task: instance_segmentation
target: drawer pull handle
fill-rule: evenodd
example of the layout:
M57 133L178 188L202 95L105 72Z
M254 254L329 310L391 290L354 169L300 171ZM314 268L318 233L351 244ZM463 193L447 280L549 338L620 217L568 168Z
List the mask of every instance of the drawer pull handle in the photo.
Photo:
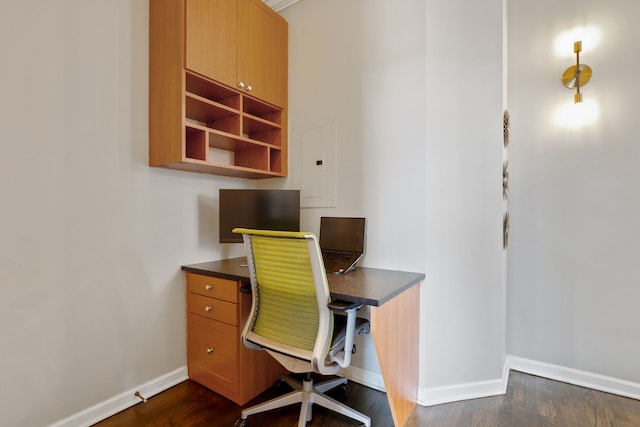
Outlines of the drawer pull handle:
M213 287L213 285L208 284L206 285L205 286L205 290L208 291L212 289Z
M205 306L205 312L209 312L213 309L212 308L211 306Z
M215 351L214 350L213 348L207 348L207 354L211 354Z

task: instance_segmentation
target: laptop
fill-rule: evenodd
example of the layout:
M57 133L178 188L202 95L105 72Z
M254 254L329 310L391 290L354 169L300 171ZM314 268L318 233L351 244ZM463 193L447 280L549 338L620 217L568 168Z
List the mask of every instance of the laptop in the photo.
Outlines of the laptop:
M358 261L363 255L364 248L365 226L365 218L333 217L321 217L319 239L319 243L325 266L325 270L329 273L346 273L352 270Z

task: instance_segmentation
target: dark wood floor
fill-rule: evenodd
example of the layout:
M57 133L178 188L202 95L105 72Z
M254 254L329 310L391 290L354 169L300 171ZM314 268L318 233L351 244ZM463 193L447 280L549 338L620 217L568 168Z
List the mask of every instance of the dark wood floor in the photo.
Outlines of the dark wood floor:
M440 427L499 426L509 427L548 426L577 427L640 427L640 401L609 394L512 371L509 378L508 389L506 395L426 407L418 406L405 427L436 426ZM133 426L232 427L240 414L240 407L195 383L186 381L152 398L95 425L99 427ZM333 396L371 417L373 427L387 427L393 425L385 394L351 382L346 392L338 390L332 391ZM297 425L299 405L249 417L251 427L289 427ZM308 426L337 427L358 426L358 423L319 407L314 407L314 419ZM281 392L274 388L269 390L247 404L249 406L275 396Z

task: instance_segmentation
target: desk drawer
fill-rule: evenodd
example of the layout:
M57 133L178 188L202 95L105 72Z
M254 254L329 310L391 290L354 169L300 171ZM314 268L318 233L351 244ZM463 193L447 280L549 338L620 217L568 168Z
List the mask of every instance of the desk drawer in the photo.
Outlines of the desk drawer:
M236 281L196 274L188 272L187 275L187 288L189 292L220 299L234 303L237 303L238 284Z
M188 312L204 316L210 319L215 320L229 324L229 325L238 326L237 304L232 303L213 298L211 298L189 292L187 295L187 308Z
M238 352L239 341L237 328L217 321L207 319L203 317L190 314L187 317L188 339L187 345L189 378L215 390L223 389L232 392L237 392L239 377Z

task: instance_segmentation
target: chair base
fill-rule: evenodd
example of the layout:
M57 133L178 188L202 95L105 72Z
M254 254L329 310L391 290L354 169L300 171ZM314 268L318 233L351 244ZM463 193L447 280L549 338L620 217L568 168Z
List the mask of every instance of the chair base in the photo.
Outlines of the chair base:
M305 427L307 423L311 421L312 417L312 405L316 404L361 422L365 427L371 427L371 421L369 417L324 394L325 392L348 382L346 378L339 378L316 384L314 384L310 374L307 375L302 383L287 377L281 378L295 390L284 395L246 409L242 410L241 415L240 424L236 423L236 425L247 425L244 421L248 416L287 406L298 403L302 403L298 427Z

